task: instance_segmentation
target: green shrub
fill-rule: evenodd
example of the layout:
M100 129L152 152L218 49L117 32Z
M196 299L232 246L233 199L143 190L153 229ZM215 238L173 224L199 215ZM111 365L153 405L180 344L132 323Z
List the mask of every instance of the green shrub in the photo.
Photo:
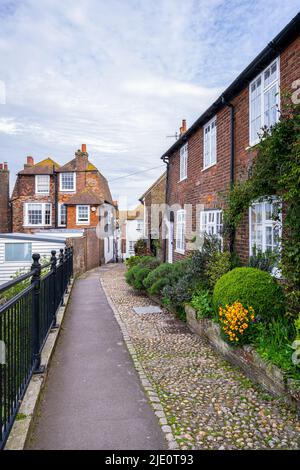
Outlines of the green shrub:
M130 268L139 264L141 261L143 257L141 256L131 256L131 257L126 259L125 261L125 265L129 268Z
M298 316L298 317L294 322L294 324L296 332L296 338L294 339L299 340L300 340L300 312Z
M140 256L148 255L147 254L148 252L146 240L142 238L138 240L137 240L134 246L135 255Z
M270 319L274 316L281 315L285 312L285 306L284 295L281 287L273 277L268 273L255 268L244 267L240 268L236 268L222 276L216 283L213 294L213 302L216 309L220 306L226 306L226 304L232 304L236 301L240 301L245 307L253 306L256 318L263 318Z
M208 265L215 253L219 252L220 246L220 241L214 236L205 236L203 246L201 252L200 250L194 251L192 255L185 261L184 267L184 271L175 285L169 285L164 288L162 293L165 300L175 307L177 308L190 301L195 291L199 289L205 290L209 288L209 283L207 273Z
M143 290L144 286L143 282L149 273L159 265L159 261L152 256L144 256L146 257L141 257L139 263L133 266L126 271L125 276L126 282L133 287L138 290Z
M162 289L166 286L175 284L178 280L183 271L183 266L184 266L182 262L178 262L173 264L166 263L160 264L157 268L150 272L146 279L144 281L144 285L148 291L152 295L156 295L161 294Z
M137 266L139 267L138 268L136 271L135 277L132 284L135 289L138 290L143 290L144 288L144 284L143 282L144 280L148 275L151 272L150 268Z
M213 307L212 296L211 292L208 290L200 290L195 293L192 298L190 303L192 307L196 310L196 317L199 319L213 316L215 311Z
M295 329L292 321L285 316L281 317L273 318L268 322L260 322L256 324L252 334L251 341L255 349L261 357L269 361L279 367L286 372L288 376L298 379L300 379L300 372L296 365L292 361L292 355L293 351L291 345L295 337Z
M135 279L136 273L138 272L139 268L138 266L134 266L132 267L126 271L125 276L126 282L130 285L132 286Z
M227 251L223 252L216 252L212 254L211 258L208 263L207 270L208 284L211 289L213 289L217 281L221 277L226 273L231 270L231 254Z

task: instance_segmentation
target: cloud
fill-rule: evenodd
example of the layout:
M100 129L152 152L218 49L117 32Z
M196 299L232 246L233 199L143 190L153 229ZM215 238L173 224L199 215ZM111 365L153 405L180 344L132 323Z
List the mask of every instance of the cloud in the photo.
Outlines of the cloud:
M0 159L8 160L13 174L22 166L26 153L31 154L38 160L49 154L62 163L70 160L81 143L86 142L91 159L111 182L111 189L116 198L128 196L129 204L134 204L139 197L164 169L159 168L123 179L114 179L120 176L161 165L160 156L174 141L166 135L173 135L178 130L182 118L186 118L189 126L204 111L230 82L298 11L298 0L277 1L271 0L249 2L245 0L160 0L153 2L138 0L70 0L16 1L2 0L0 7L0 50L2 65L0 79L5 85L6 101L3 105L0 85L0 128L1 138Z

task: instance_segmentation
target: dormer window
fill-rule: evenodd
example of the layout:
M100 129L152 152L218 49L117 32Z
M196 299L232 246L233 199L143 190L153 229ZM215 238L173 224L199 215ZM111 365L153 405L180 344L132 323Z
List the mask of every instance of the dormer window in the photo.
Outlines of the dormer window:
M75 192L76 184L76 176L75 172L64 172L60 174L60 190L63 192Z

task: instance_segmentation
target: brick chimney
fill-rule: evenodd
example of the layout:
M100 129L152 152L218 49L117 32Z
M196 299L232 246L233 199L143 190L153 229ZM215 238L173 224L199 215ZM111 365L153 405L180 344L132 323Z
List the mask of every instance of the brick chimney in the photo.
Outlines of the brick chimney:
M24 168L26 168L34 166L34 158L31 156L27 156L26 163L24 164Z
M9 194L9 173L8 166L7 162L5 162L0 164L0 233L6 233L10 231L10 215Z
M88 155L86 147L86 144L82 144L81 149L82 150L78 149L75 153L76 163L76 167L77 171L85 171L88 163Z
M182 124L180 128L180 136L184 134L185 133L187 129L186 124L186 119L182 119Z

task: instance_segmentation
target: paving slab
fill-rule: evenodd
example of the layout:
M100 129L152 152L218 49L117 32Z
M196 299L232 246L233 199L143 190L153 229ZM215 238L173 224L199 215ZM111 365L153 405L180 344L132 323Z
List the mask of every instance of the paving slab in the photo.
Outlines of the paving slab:
M125 344L118 324L108 303L99 281L99 275L94 270L76 281L67 310L62 331L56 347L33 428L26 449L61 449L154 450L161 450L168 447L157 418L147 399L139 378Z

